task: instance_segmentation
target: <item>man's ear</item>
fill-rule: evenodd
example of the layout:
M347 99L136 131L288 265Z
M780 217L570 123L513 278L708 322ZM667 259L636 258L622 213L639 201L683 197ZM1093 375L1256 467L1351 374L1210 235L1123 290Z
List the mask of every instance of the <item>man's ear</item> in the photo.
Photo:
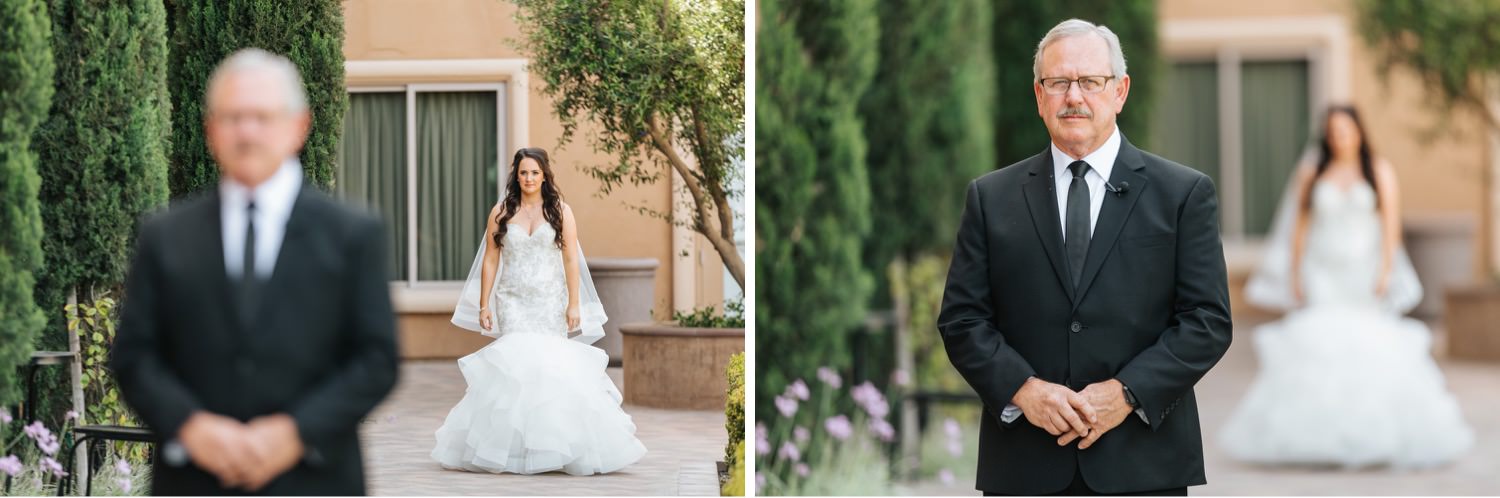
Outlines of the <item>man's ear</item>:
M1122 112L1125 103L1127 99L1131 80L1128 74L1119 78L1119 83L1116 90L1115 105L1114 105L1116 114Z

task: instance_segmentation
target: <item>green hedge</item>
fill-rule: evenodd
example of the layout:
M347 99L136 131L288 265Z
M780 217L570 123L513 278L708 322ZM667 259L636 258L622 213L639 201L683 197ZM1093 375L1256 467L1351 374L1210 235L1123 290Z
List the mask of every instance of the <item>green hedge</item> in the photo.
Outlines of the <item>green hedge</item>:
M46 232L43 242L45 269L40 272L35 299L49 321L37 349L67 350L63 308L70 288L78 288L80 302L91 302L91 292L115 289L123 282L140 215L166 203L166 167L170 129L166 76L167 53L165 9L160 1L140 0L105 2L82 0L52 0L49 6L52 56L57 62L53 103L49 116L36 133L34 146L39 156L41 214ZM47 394L41 406L54 416L68 397L66 368L40 369L41 391Z
M895 258L909 259L924 251L948 252L954 240L967 182L997 167L994 142L995 62L991 54L991 0L883 0L877 10L880 19L879 58L875 81L860 103L865 137L869 144L868 165L871 195L870 214L879 231L865 242L865 262L877 281L885 282L887 265ZM884 308L890 292L880 292L872 304Z
M218 169L206 147L203 126L203 99L207 80L218 63L237 49L256 47L286 56L297 66L303 79L312 115L311 131L301 157L306 178L328 190L334 186L335 162L347 104L343 52L344 29L341 3L337 0L303 0L294 5L266 0L169 0L171 23L170 83L174 122L178 124L173 133L174 150L171 159L171 191L174 198L216 184Z
M736 461L735 449L737 444L743 443L745 436L745 375L744 360L745 354L741 352L732 356L730 363L726 369L726 376L728 383L727 397L725 413L726 419L725 425L728 435L728 443L726 449L725 461L731 466L743 463Z
M37 196L40 182L36 169L38 160L31 148L33 131L46 116L52 98L54 69L50 47L50 28L45 4L39 0L0 1L0 235L0 313L0 390L0 407L11 406L20 396L15 368L26 361L33 349L33 340L44 324L45 318L34 302L35 271L43 264L41 214Z
M772 420L773 400L793 378L810 377L819 365L843 366L848 363L847 336L862 322L873 282L861 261L863 243L870 230L870 193L866 171L866 142L857 105L874 77L878 31L874 0L835 0L812 2L761 1L756 84L756 172L761 181L756 193L756 280L757 420Z

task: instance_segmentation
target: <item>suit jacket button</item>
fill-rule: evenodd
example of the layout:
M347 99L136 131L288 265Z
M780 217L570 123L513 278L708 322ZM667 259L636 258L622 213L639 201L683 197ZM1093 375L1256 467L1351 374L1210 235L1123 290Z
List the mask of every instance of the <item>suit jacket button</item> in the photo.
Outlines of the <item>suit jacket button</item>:
M1082 326L1080 322L1075 321L1071 323L1070 328L1071 332L1077 333L1082 330Z

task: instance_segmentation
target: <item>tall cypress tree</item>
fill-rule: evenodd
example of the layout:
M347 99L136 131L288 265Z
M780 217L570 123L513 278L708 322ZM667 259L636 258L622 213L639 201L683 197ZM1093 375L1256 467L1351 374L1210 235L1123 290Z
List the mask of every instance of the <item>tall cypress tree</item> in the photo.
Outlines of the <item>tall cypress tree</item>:
M757 192L756 196L757 284L757 420L774 421L772 399L792 379L811 376L819 365L841 366L850 360L844 349L847 335L861 323L872 283L861 262L862 245L870 230L870 193L865 169L866 145L857 105L874 75L878 29L873 0L835 0L811 2L761 1L757 62Z
M217 64L236 50L255 47L286 56L296 65L302 76L312 116L311 132L301 155L305 177L328 190L333 187L336 158L347 102L344 74L343 40L344 33L341 3L337 0L310 0L291 3L262 0L168 0L171 18L170 86L175 124L170 179L172 197L178 197L217 183L218 169L206 147L203 127L204 95L208 78Z
M923 251L939 251L952 245L967 181L996 168L993 138L994 66L990 43L991 15L989 0L960 0L937 2L918 0L884 0L878 8L880 20L879 61L874 83L860 105L869 147L868 162L872 200L870 211L880 236L869 238L864 256L868 267L883 281L887 264L895 258L908 259Z
M0 406L10 406L19 396L16 367L25 362L33 349L33 340L44 324L44 316L33 300L34 273L42 264L41 238L43 234L38 194L40 179L36 171L36 154L31 150L32 134L46 115L51 103L54 66L50 46L50 27L44 3L40 0L12 0L0 3L0 50L0 318L0 396Z
M140 215L166 203L166 160L170 128L166 76L165 11L160 1L146 0L103 2L84 0L50 0L51 48L57 65L54 103L49 116L36 134L35 148L38 152L43 223L47 233L42 245L46 260L35 298L50 322L39 347L46 349L67 350L67 337L63 309L69 291L77 289L80 301L87 301L94 292L116 288L123 281ZM44 370L49 382L59 382L56 369ZM47 389L48 393L67 391L63 389Z

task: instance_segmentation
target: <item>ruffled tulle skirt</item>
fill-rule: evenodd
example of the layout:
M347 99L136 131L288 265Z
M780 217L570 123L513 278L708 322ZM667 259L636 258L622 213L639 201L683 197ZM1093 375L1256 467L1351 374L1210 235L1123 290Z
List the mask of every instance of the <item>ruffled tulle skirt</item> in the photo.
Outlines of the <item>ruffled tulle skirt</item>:
M1397 468L1433 467L1455 459L1474 445L1474 438L1431 355L1430 331L1419 321L1371 309L1336 306L1320 306L1293 311L1282 320L1256 328L1253 339L1261 367L1245 399L1230 417L1220 437L1224 448L1236 459L1265 464L1317 464L1353 467L1388 465Z
M463 399L452 409L437 432L432 457L445 468L481 472L507 472L525 474L562 471L576 476L612 472L638 461L647 450L635 436L636 426L621 408L622 396L606 374L607 354L597 348L557 336L514 332L457 361L468 387Z

